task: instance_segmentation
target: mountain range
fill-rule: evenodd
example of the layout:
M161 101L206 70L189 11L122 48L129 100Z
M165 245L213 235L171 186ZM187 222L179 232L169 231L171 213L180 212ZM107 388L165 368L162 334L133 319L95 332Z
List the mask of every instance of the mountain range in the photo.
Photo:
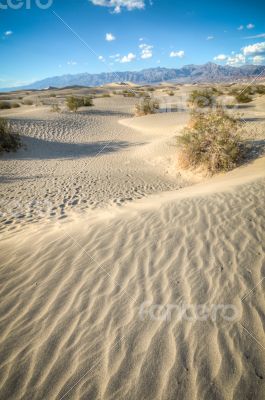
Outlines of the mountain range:
M210 62L203 65L186 65L179 69L173 68L161 68L161 67L146 69L139 71L111 72L95 74L85 73L63 75L47 78L22 87L10 88L1 90L5 91L31 89L37 90L52 87L60 88L70 86L99 86L114 82L130 82L140 84L153 84L168 81L180 83L211 82L225 82L265 76L265 66L249 65L238 67L218 65Z

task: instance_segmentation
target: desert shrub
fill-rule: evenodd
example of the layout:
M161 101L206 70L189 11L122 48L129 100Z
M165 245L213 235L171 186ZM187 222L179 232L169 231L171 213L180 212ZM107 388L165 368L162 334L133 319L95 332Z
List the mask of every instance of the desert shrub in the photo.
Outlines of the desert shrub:
M19 108L20 106L20 104L16 102L12 103L11 102L11 107L14 108Z
M33 105L34 104L32 100L28 99L24 99L26 100L23 100L23 104L26 105Z
M102 98L107 98L111 97L110 94L106 93L102 95Z
M174 92L171 90L172 91L168 91L167 94L170 96L174 96Z
M241 127L241 123L224 112L224 111L220 110L210 112L206 114L196 112L192 114L190 126L185 128L177 140L179 148L180 146L179 163L183 168L187 168L191 167L195 168L201 166L205 168L211 173L215 173L221 171L226 171L234 168L243 156L244 151L242 146L240 137Z
M250 96L252 95L259 94L265 94L265 85L263 85L259 84L261 85L256 85L248 86L244 88L241 89L241 91L245 91L243 92Z
M135 91L129 90L123 90L122 93L124 97L134 97L136 96Z
M235 95L235 100L236 98L237 103L248 103L252 101L252 99L249 94L248 94L245 92L240 92Z
M71 111L75 112L79 109L78 108L82 106L82 104L80 104L80 99L76 97L72 96L71 96L66 99L66 104L70 112Z
M133 92L129 92L128 90L128 92L123 94L124 97L134 97L137 95Z
M214 95L220 96L218 95L223 95L223 93L220 89L215 87L211 87L210 89Z
M0 101L0 110L6 109L10 109L11 108L11 104L8 102L4 101Z
M142 116L150 114L154 114L160 107L158 100L154 99L152 99L149 97L145 97L145 98L141 100L138 104L135 105L135 115L138 116Z
M56 94L55 93L51 93L50 96L52 98L56 97Z
M265 85L259 84L255 85L245 86L238 87L234 87L231 91L230 89L229 94L235 96L239 96L243 98L243 100L245 100L246 96L248 97L248 101L243 101L244 102L250 102L251 100L250 96L252 96L256 94L261 94L261 95L265 94Z
M215 102L214 94L212 90L210 89L204 89L200 90L193 90L190 95L189 98L189 103L193 106L201 108L206 107L210 107L214 106Z
M84 97L79 97L71 96L66 99L66 104L69 110L75 112L79 109L77 108L84 107L93 106L93 102L92 98L88 96Z
M93 100L90 96L86 96L82 99L83 102L82 106L87 107L93 106ZM109 97L108 95L107 97Z
M9 122L5 119L4 118L0 118L0 152L7 151L7 152L11 151L15 151L21 146L21 142L20 141L19 136L11 133L10 126Z
M141 92L136 92L139 97L147 98L151 98L150 94L148 92L140 91Z
M264 95L265 93L265 85L258 85L254 88L256 88L257 95L258 94Z
M61 109L59 105L57 104L52 104L50 111L53 112L57 112L57 113L61 112Z
M234 87L232 89L228 91L228 95L235 96L239 93L239 90Z

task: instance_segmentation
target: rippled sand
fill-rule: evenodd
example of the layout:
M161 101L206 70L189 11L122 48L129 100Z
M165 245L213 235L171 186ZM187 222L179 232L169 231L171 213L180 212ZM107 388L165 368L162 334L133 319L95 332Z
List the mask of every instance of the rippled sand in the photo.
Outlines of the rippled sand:
M169 117L160 115L140 120L118 122L116 116L106 122L110 128L120 126L120 133L135 144L111 154L104 154L102 160L96 159L93 168L100 190L104 193L107 207L83 210L78 205L67 208L65 219L30 216L35 224L22 217L19 223L16 215L7 226L4 219L0 247L0 299L0 399L31 400L53 399L98 400L189 400L193 399L230 400L248 399L263 400L265 396L264 276L265 272L265 159L261 158L234 171L179 190L174 190L191 183L169 169L176 150L169 145L175 128ZM38 151L38 142L20 157L0 161L10 182L2 183L4 196L9 202L21 192L22 203L32 183L32 193L41 197L45 192L50 200L54 191L66 182L79 200L78 193L91 196L96 186L82 172L89 158L86 154L78 160L62 153L74 140L76 125L51 146L52 159L35 160L29 153ZM226 319L221 313L209 314L203 319L195 319L190 314L185 318L174 311L165 317L165 307L206 305L210 310L216 305L230 305L234 309L233 320ZM53 116L57 123L44 120L45 130L39 128L39 139L48 148L51 143L41 133L59 132L75 117ZM140 169L143 175L139 177L139 193L123 207L115 207L115 199L125 199L125 191L131 192L136 185ZM85 119L99 120L90 116L75 116L80 124L78 143L87 142ZM128 160L131 178L121 175L114 180L115 166L120 165L121 171ZM36 135L39 123L33 124L32 117L24 126L30 137ZM55 205L62 194L62 201L69 198L66 184L65 193L58 189L53 200ZM29 177L18 184L16 175L13 183L11 173ZM157 184L149 193L147 187L152 177ZM98 128L104 142L107 126ZM57 169L53 180L51 170L57 161ZM165 138L161 138L163 126L166 126ZM137 146L141 136L145 144ZM109 184L102 177L109 175ZM65 146L65 135L70 135Z

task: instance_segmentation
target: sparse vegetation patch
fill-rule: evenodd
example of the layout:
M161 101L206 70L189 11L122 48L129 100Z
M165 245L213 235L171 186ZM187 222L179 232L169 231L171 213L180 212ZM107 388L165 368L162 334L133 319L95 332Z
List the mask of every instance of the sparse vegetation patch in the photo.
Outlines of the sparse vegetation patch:
M190 95L189 97L189 101L188 101L191 106L201 108L208 107L212 107L215 105L215 101L214 92L210 89L204 89L200 90L193 90Z
M142 116L150 114L154 114L160 108L159 101L155 99L151 99L150 97L144 97L139 103L135 105L135 115L138 116Z
M75 112L81 107L86 107L93 106L93 102L92 98L88 96L83 97L79 97L71 96L66 99L66 104L70 112L71 111Z
M11 133L10 124L6 119L2 118L0 118L0 153L4 151L8 152L12 151L16 151L20 146L21 148L21 143L18 135L16 135Z
M203 167L212 174L217 172L226 171L234 168L243 157L245 152L241 140L241 134L242 128L241 123L221 110L206 113L193 112L190 126L183 129L182 135L178 137L177 141L180 149L179 160L180 165L184 168L192 168Z

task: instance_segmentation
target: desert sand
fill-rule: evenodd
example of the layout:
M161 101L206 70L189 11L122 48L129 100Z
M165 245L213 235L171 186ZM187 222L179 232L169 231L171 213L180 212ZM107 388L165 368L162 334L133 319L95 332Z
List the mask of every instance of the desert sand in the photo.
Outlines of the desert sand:
M13 123L22 130L27 148L1 157L2 228L0 249L1 259L1 294L0 397L4 399L153 399L173 400L208 399L265 399L264 279L265 255L264 241L265 223L265 157L260 157L228 173L209 178L184 173L176 168L175 137L187 121L187 110L131 119L134 99L114 98L96 99L94 108L75 114L51 114L45 106L11 112ZM259 150L264 140L264 97L243 110L249 132ZM215 305L229 305L234 318L224 318L223 313L207 314L207 318L193 318L193 312L183 319L175 307L204 305L211 309ZM173 306L171 314L164 312L167 305Z

